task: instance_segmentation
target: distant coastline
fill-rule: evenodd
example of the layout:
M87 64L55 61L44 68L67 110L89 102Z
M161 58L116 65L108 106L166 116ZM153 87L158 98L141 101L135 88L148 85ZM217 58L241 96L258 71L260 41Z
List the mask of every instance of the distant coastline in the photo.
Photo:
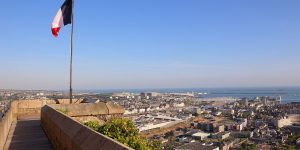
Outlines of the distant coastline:
M282 103L299 102L300 102L300 87L231 87L225 88L221 87L219 88L147 88L125 89L127 88L121 89L104 89L76 90L73 92L95 93L99 94L110 93L130 92L131 93L151 92L170 93L185 93L189 92L200 93L206 93L201 96L204 98L217 98L221 97L244 98L248 98L252 99L256 97L263 96L275 97L280 96L282 97ZM37 90L31 89L33 90L16 90L19 91L52 91L63 92L67 93L69 91L65 90ZM17 89L0 89L0 91L4 91L15 90Z
M300 87L244 87L238 88L239 87L235 88L168 88L146 89L115 89L93 90L81 90L84 91L88 92L105 93L126 92L138 93L147 91L148 92L153 92L170 93L174 92L179 93L185 93L187 92L202 93L204 92L208 94L203 95L204 98L225 97L242 98L246 97L247 98L254 98L260 96L267 96L274 97L281 96L282 98L282 103L299 102L300 102Z

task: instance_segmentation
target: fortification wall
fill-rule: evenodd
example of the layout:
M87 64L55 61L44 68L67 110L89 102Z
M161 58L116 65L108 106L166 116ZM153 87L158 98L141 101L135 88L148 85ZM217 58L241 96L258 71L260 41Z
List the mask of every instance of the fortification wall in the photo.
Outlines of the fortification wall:
M25 117L30 117L30 116L34 118L40 118L41 110L42 107L46 105L57 104L67 105L69 102L69 100L68 99L50 100L40 100L36 99L34 100L18 100L13 102L14 104L14 106L10 108L13 109L14 109L14 114L16 115L16 119L18 119L19 120L24 118ZM77 100L76 99L73 101L79 102L77 103L81 102L81 100Z
M101 102L97 103L90 103L72 104L67 104L51 105L51 107L57 110L59 110L68 114L68 116L76 117L83 116L88 116L109 115L124 114L125 110L124 108L118 105L114 104L110 102L107 103Z
M288 115L288 117L292 123L300 123L300 114L292 114Z
M21 119L25 116L27 117L30 116L37 118L39 118L40 117L41 107L47 104L53 104L57 103L53 100L16 100L18 101L13 101L10 105L10 109L6 112L4 117L0 120L0 150L2 150L4 147L12 122L16 120Z
M102 103L97 105L93 104L75 104L67 105L70 101L62 99L63 100L23 100L13 101L10 108L3 118L0 121L0 150L2 150L5 144L11 125L14 120L19 120L25 117L39 118L43 116L42 122L43 122L45 126L43 126L49 137L52 137L51 142L55 143L55 138L62 140L59 146L64 147L60 145L70 145L70 141L72 146L74 145L73 149L84 149L82 148L90 149L89 145L93 145L101 147L107 147L113 150L115 145L117 149L129 149L127 147L111 139L105 136L91 130L68 116L66 116L52 108L50 112L56 117L51 116L47 110L42 113L41 108L47 105L50 105L59 109L69 109L71 115L73 111L74 118L88 120L94 115L104 114L111 115L124 113L124 108L115 105L111 103ZM80 100L76 100L77 103L81 102ZM52 120L47 120L47 118L50 119Z
M20 100L18 101L17 102L17 119L23 119L21 118L27 117L40 118L41 108L46 105L49 104L56 104L56 101L54 100Z
M275 120L275 124L274 125L279 128L281 128L285 126L291 125L291 122L289 118L283 118L285 119L281 118L283 119L277 119Z
M286 117L288 118L283 118L279 119L275 118L273 120L273 124L277 127L281 128L285 126L289 126L293 124L300 124L300 114L290 114Z
M9 109L7 113L5 115L0 122L0 149L3 149L6 141L7 135L8 137L9 130L13 120L13 116L12 109Z
M85 150L101 149L118 150L125 150L130 148L120 143L89 128L76 121L70 117L56 110L50 106L46 106L42 107L41 116L41 123L46 133L54 148L55 149L67 149L80 150L78 149Z

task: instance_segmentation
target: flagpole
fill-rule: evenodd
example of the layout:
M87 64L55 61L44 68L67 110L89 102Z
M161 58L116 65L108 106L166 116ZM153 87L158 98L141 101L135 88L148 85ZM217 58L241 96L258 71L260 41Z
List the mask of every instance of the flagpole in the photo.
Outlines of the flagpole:
M70 94L69 92L70 102L71 105L72 101L72 63L73 47L73 35L74 19L74 0L72 0L72 8L71 23L71 38L70 53L70 75L69 73L70 77L70 85L69 89L70 91L69 90Z

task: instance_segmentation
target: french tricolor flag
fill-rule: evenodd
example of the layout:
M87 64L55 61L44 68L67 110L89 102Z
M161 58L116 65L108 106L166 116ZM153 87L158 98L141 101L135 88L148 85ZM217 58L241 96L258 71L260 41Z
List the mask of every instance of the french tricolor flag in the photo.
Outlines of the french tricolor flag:
M57 13L52 23L52 34L56 37L57 37L61 27L66 26L64 25L71 24L72 22L72 0L65 0L63 4Z

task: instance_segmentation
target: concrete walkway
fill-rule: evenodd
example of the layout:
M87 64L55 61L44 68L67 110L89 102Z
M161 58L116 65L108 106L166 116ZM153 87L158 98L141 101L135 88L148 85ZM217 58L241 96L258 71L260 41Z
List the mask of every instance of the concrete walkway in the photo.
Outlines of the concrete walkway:
M6 150L52 150L52 149L51 145L40 124L40 120L35 118L22 118L22 120L18 120L17 122L13 122L10 128L9 134L4 148Z

